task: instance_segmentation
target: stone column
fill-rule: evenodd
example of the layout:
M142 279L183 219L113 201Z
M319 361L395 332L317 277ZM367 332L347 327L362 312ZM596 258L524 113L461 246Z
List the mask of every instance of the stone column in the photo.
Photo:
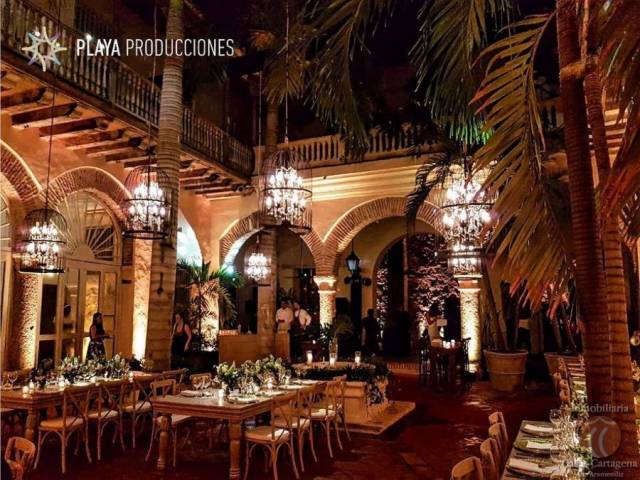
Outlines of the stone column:
M11 369L21 369L34 368L36 361L36 342L39 325L39 313L41 301L42 283L42 277L38 275L20 273L16 271L14 277L13 300L11 334L7 346L9 350L9 363Z
M266 231L261 233L260 241L261 249L266 256L270 256L271 260L271 275L262 284L258 286L258 333L261 355L267 355L274 352L274 348L275 336L274 332L276 305L276 293L278 273L277 264L276 231Z
M318 287L319 298L320 320L321 325L332 324L335 311L335 300L336 292L335 288L336 278L333 274L326 276L315 276L314 280Z
M131 337L132 346L131 347L132 354L138 359L145 358L147 342L147 334L149 319L149 307L151 279L151 271L153 242L146 240L134 240L134 247L133 272L133 323Z
M462 338L470 338L468 356L469 354L470 371L475 373L478 369L482 354L481 341L480 301L480 287L477 279L459 279L460 305Z

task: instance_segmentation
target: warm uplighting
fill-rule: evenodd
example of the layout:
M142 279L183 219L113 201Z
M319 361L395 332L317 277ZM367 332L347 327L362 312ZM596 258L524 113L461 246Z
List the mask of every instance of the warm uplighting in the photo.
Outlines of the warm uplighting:
M125 184L131 196L122 202L122 212L125 218L123 235L128 237L144 239L162 239L167 236L171 227L171 193L167 190L168 178L164 172L156 167L149 165L136 168L128 175Z
M46 274L47 273L59 273L64 272L64 253L66 242L64 235L66 228L66 221L58 212L46 208L32 211L25 217L22 238L18 245L21 272Z
M492 221L490 211L491 205L487 200L485 194L480 185L475 179L454 174L451 184L446 191L445 198L442 208L443 212L442 221L445 229L444 234L447 245L450 266L456 278L473 278L479 276L484 233L487 226Z

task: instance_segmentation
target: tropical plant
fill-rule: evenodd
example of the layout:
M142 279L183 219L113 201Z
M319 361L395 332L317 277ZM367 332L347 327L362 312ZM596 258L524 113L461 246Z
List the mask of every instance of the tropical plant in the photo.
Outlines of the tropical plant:
M234 300L229 289L241 286L243 282L242 277L238 274L225 269L211 270L210 262L203 262L198 265L185 260L180 260L177 267L186 273L186 283L194 290L190 298L189 309L191 325L201 333L203 320L216 317L218 309L215 307L216 301L221 309L221 316L224 320L222 328L235 328L234 324L237 318L237 312Z

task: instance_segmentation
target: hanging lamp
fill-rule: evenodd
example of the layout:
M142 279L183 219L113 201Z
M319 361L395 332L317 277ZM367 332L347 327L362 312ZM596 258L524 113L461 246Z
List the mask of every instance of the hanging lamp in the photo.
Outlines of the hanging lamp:
M147 164L133 169L126 178L124 184L130 196L121 202L121 209L124 219L122 232L124 237L149 240L163 240L169 236L172 225L172 194L168 175L159 167L153 164L153 150L151 146L152 132L151 116L149 116L147 149L146 153L148 160ZM154 3L154 43L157 35L157 7ZM155 88L156 60L153 56L152 78L153 88Z
M260 209L263 225L268 228L286 227L296 234L302 235L308 233L312 227L312 190L306 186L303 172L308 166L301 149L297 149L289 144L288 132L289 50L289 10L287 1L286 6L286 23L285 46L286 70L285 119L284 146L278 149L266 158L261 168L260 185Z
M16 246L19 259L19 271L25 273L48 274L55 274L64 272L65 263L67 223L63 216L49 205L49 192L52 158L53 131L55 106L57 89L54 83L51 110L51 116L49 136L47 174L44 208L31 211L26 215L19 231L19 236ZM60 11L58 11L58 27L60 20ZM56 74L52 69L55 83Z
M245 255L245 275L256 283L261 283L271 276L271 262L270 255L264 253L261 249L260 243L261 235L260 229L257 234L257 238L256 243L252 250ZM260 159L262 143L262 71L259 72L258 111L258 162L260 165ZM260 210L258 210L258 227L261 228L260 219Z

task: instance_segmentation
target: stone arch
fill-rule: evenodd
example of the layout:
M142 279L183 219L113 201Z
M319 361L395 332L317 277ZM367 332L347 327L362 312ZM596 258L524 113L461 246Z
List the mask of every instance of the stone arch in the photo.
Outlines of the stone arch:
M11 186L11 190L23 204L24 208L35 208L38 202L38 195L42 189L42 187L35 176L20 155L7 144L3 141L0 141L0 172L7 184ZM5 191L3 184L3 191Z
M237 254L244 242L259 230L259 223L258 212L256 211L232 224L223 234L220 239L220 265L227 265L232 264ZM301 238L310 250L317 268L323 249L323 242L315 231L312 230Z
M352 208L334 223L325 236L324 241L323 255L317 264L318 274L323 275L333 275L337 270L337 265L340 255L358 233L369 224L387 218L405 216L406 197L387 197L369 201ZM440 217L440 208L431 202L424 202L416 217L431 226L440 234L443 230Z
M80 191L87 191L95 195L110 209L118 221L122 222L124 218L120 209L120 203L128 197L129 193L120 181L110 173L96 167L84 166L67 171L59 175L51 181L49 188L49 200L51 205L55 206L67 196L72 193Z

